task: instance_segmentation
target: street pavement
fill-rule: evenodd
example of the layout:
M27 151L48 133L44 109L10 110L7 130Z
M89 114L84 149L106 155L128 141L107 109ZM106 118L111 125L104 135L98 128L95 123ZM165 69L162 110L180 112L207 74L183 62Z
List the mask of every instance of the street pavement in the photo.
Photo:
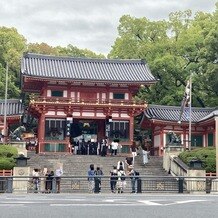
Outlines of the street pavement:
M42 217L51 218L73 218L71 217L80 218L86 217L91 218L131 218L147 218L194 218L214 218L218 217L218 196L209 194L202 195L180 194L0 194L0 218L44 218Z

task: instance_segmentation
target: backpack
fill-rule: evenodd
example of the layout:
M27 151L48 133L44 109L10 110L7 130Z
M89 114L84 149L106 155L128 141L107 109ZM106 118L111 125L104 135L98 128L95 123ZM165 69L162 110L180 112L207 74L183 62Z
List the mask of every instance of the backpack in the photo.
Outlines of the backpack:
M124 173L121 173L121 177L120 175L121 181L123 181L127 178L126 177Z

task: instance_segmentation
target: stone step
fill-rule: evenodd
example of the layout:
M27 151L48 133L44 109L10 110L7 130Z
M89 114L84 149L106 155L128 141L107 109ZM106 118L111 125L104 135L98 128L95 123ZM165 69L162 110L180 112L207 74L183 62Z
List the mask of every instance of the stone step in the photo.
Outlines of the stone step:
M49 168L54 170L57 162L63 163L64 171L64 175L70 176L71 175L86 175L90 164L94 164L101 167L107 176L114 165L116 166L118 161L124 161L126 156L109 156L105 157L97 156L72 155L37 155L32 153L28 156L32 156L28 162L28 166L35 168ZM136 157L135 164L135 169L141 173L139 174L145 175L149 174L150 175L159 175L163 174L166 175L165 171L162 168L162 158L158 157L151 157L148 164L144 167L140 161L140 157Z
M47 154L43 155L39 154L35 154L34 152L29 152L28 155L30 158L27 163L32 168L47 168L55 170L57 163L63 163L64 176L87 176L87 172L89 169L90 164L94 164L96 169L96 166L100 166L103 171L105 176L109 176L112 168L117 165L117 161L125 161L126 155L118 156L108 156L104 157L93 155L89 155L51 154ZM142 163L142 158L140 155L135 158L135 167L134 165L135 170L139 172L141 176L159 176L157 177L166 176L171 176L167 172L162 169L163 161L162 157L157 157L151 156L148 163L145 167ZM74 188L78 186L78 184L80 188L80 192L87 192L87 178L63 178L61 181L61 192L72 192ZM109 178L104 178L102 181L102 188L105 192L109 192L110 190L109 182ZM127 190L129 191L131 190L130 183L129 177L128 179L127 186ZM146 187L143 188L146 189Z

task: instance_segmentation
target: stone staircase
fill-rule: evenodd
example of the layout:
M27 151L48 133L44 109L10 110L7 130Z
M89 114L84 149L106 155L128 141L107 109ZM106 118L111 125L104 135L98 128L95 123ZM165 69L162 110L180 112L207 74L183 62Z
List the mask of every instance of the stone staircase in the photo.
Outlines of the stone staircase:
M118 156L108 156L104 157L93 155L82 155L60 154L36 154L32 151L29 151L27 156L31 158L28 161L28 166L32 168L41 168L39 169L47 168L55 171L57 164L62 163L63 167L64 174L61 183L61 192L78 192L78 189L83 192L87 192L87 172L89 169L90 164L94 164L96 169L97 166L101 167L105 176L109 176L111 170L113 166L117 166L117 161L125 161L126 155ZM148 163L145 167L142 163L142 158L140 155L135 158L135 170L139 172L141 176L157 176L159 177L164 176L168 176L169 174L163 170L162 165L163 160L162 157L155 157L151 156ZM109 192L110 190L109 182L109 178L102 178L102 190ZM69 176L76 176L73 178L63 178ZM128 188L130 190L130 182ZM76 178L80 176L82 178Z
M32 168L41 168L39 169L47 168L52 170L56 170L55 169L58 163L63 163L64 176L86 176L90 165L94 163L95 167L99 166L103 169L104 175L109 175L109 173L113 167L113 166L117 166L117 161L125 161L126 156L122 155L123 156L108 156L104 157L93 155L81 155L59 154L47 154L43 155L39 154L35 154L34 151L29 151L27 156L31 158L28 161L28 166ZM135 170L139 172L141 176L142 175L159 176L164 176L168 175L166 171L164 171L162 166L163 162L162 157L158 157L150 156L149 163L144 166L141 159L140 155L135 158Z

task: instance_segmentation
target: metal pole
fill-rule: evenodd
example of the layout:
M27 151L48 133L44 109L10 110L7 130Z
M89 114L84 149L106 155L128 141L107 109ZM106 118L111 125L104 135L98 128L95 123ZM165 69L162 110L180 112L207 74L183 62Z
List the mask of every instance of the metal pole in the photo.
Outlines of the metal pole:
M192 72L190 78L189 83L190 87L189 100L189 135L188 146L190 152L191 149L191 136L192 120Z
M6 142L7 130L7 122L6 124L7 118L7 101L8 85L8 63L7 61L6 68L6 73L5 77L6 75L5 82L5 94L4 109L4 137L3 141Z

